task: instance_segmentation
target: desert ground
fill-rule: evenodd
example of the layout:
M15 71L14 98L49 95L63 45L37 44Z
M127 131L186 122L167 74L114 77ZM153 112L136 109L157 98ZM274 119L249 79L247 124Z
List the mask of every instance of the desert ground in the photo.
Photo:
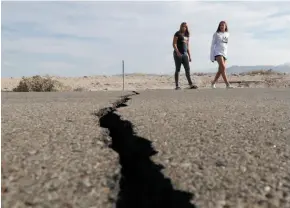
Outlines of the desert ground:
M122 91L123 83L122 76L50 77L46 79L39 78L25 79L25 84L19 85L21 78L1 78L2 167L2 206L7 207L74 207L103 208L111 207L122 208L132 207L231 208L290 208L290 134L289 130L290 114L290 75L270 72L254 72L245 74L230 75L229 80L236 89L226 90L223 81L217 84L218 89L209 89L213 74L193 74L192 76L200 90L174 90L174 80L172 75L155 75L135 74L125 75L125 91ZM15 88L43 89L52 84L54 92L15 92ZM185 76L181 74L180 81L182 89L187 87Z
M63 77L51 76L52 79L60 82L64 86L59 87L59 91L118 91L123 89L123 80L122 76L115 75L117 76L94 76L72 77ZM232 82L233 86L241 88L248 87L252 88L275 87L281 88L290 87L290 74L282 74L265 71L256 71L251 73L230 75L228 80ZM128 75L125 75L125 90L135 90L158 89L173 89L175 85L173 75L161 75L139 74L132 74ZM210 88L210 82L213 78L215 74L193 73L192 77L200 88ZM21 79L21 77L17 78L1 78L1 91L10 91L17 86ZM183 72L180 76L180 83L181 87L187 87L187 82ZM220 79L220 84L216 85L219 87L225 87L221 77Z
M138 93L116 91L86 92L2 92L2 139L2 207L75 208L79 207L98 208L174 207L189 208L290 208L290 134L289 130L290 112L290 88L239 88L230 90L221 89L183 90L139 90Z

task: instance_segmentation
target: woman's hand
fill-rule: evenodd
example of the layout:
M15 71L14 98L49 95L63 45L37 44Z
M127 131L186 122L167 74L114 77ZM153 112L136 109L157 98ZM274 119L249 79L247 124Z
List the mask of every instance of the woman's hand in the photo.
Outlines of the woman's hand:
M178 51L176 51L178 57L181 57L183 55Z

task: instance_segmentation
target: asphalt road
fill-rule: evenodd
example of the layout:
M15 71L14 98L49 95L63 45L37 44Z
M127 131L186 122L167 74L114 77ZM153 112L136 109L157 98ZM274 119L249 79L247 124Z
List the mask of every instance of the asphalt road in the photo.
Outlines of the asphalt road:
M80 207L112 207L112 201L114 200L116 191L112 191L119 172L118 155L106 147L102 136L103 132L93 114L95 110L109 105L122 94L118 92L98 92L48 93L2 93L2 130L2 144L2 204L4 208L25 207L57 207L61 208Z
M152 157L152 164L161 164L165 168L160 172L170 180L174 191L167 195L162 195L163 188L159 193L160 200L177 197L176 191L183 191L194 194L190 202L198 207L211 208L225 207L254 208L260 207L283 208L290 207L290 89L249 89L227 89L206 90L186 90L182 91L162 90L147 91L133 97L128 103L128 107L122 108L118 110L123 119L130 121L135 127L136 135L152 142L153 148L159 152ZM144 161L144 167L140 169L140 160L135 162L136 166L131 172L140 176L141 180L135 179L131 182L138 183L140 187L144 187L144 183L149 184L151 191L155 192L164 181L152 175L159 175ZM186 204L189 200L185 197L182 202ZM188 204L174 207L190 207ZM146 174L143 173L145 168L146 166ZM130 182L126 186L131 187Z
M2 93L2 206L7 207L118 207L179 207L184 208L195 207L218 208L235 207L239 208L254 207L290 207L290 89L228 89L204 90L153 90L143 91L127 100L123 100L126 105L99 118L91 113L109 105L121 95L117 92L27 93Z

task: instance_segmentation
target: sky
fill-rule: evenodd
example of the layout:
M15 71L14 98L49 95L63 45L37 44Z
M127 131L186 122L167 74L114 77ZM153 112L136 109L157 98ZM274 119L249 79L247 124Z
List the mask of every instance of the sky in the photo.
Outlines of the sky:
M61 1L39 2L34 1L26 2L2 1L1 16L2 20L1 31L1 71L2 77L16 77L38 75L68 76L111 75L122 73L122 60L125 60L125 73L141 73L168 74L174 72L173 48L172 44L173 36L183 21L187 22L191 33L190 42L190 48L192 56L191 72L199 72L216 70L218 64L210 62L209 56L211 40L220 20L227 21L230 35L228 49L228 66L235 65L279 65L290 61L290 1L286 2L248 1L243 2L229 1L154 1L128 1L124 2L116 1Z

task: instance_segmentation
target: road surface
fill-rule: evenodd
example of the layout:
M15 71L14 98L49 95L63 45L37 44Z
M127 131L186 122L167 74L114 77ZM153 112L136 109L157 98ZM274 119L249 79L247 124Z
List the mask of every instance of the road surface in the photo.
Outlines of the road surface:
M2 203L4 207L119 207L204 207L208 208L245 207L290 207L290 89L228 89L205 90L148 90L121 100L125 105L118 105L116 111L103 114L95 113L119 100L120 92L28 93L2 93L2 187Z

